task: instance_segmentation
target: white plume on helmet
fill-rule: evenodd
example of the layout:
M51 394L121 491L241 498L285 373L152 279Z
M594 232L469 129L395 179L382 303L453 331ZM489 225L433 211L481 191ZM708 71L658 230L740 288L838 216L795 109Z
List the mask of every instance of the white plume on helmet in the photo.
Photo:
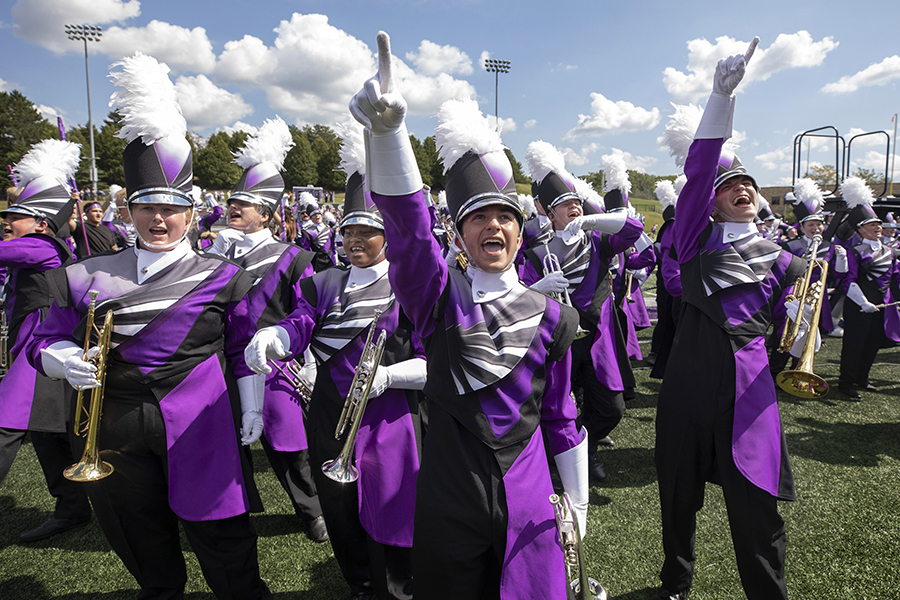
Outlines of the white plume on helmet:
M335 127L337 133L342 140L339 155L341 159L340 168L348 177L354 173L359 173L364 176L366 172L365 162L366 158L363 133L365 129L358 123L354 121L352 122L344 122L338 123Z
M470 98L446 100L439 109L435 138L439 156L443 163L445 173L464 155L470 151L480 155L490 152L503 151L505 147L498 132L481 112L476 101Z
M294 144L288 125L278 116L273 119L267 119L254 135L249 136L243 147L236 152L234 162L239 166L245 169L264 163L271 163L281 172L285 157Z
M657 141L666 148L678 167L683 167L689 150L703 114L703 108L693 104L683 105L671 103L675 111L667 124L663 134ZM723 150L735 151L739 146L727 139L723 145Z
M129 143L140 136L145 146L169 136L185 136L187 131L186 123L177 96L176 88L168 76L169 67L153 58L138 51L135 55L112 64L110 68L121 66L122 70L118 72L111 72L109 76L115 85L123 89L111 95L109 106L122 116L122 126L116 135Z
M526 153L526 161L532 178L536 181L542 181L550 172L566 172L564 155L556 147L549 143L541 140L537 140L530 143L527 148Z
M677 195L673 181L666 179L657 181L654 191L659 203L665 208L676 205L677 199Z
M874 201L874 194L864 180L858 177L849 177L842 182L840 188L841 195L851 209L864 204L871 206Z
M605 175L604 180L604 194L617 189L625 195L629 194L632 186L628 176L626 164L624 160L624 156L619 152L613 152L615 153L602 156L601 161Z
M51 177L67 187L70 179L76 171L80 158L80 145L72 142L53 139L46 139L34 145L13 169L16 179L23 185L41 176Z

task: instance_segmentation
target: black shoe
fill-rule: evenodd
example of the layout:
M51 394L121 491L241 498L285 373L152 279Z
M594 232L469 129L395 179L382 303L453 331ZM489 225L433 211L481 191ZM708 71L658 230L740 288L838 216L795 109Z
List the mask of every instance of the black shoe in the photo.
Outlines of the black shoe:
M596 483L602 482L608 477L603 463L600 461L596 451L592 451L589 456L589 474L590 480Z
M677 593L672 593L667 590L661 587L658 591L657 600L685 600L688 598L690 590L689 588Z
M611 447L615 446L615 442L614 441L611 437L607 436L597 441L597 444L602 446Z
M324 518L322 515L308 522L310 539L317 543L321 543L329 540L329 536L327 530Z
M858 390L853 386L839 386L839 391L843 394L851 398L856 399L861 399L861 396Z
M648 366L655 366L657 359L657 354L652 352L651 352L645 360L645 364Z
M21 534L19 538L20 542L34 542L42 540L76 527L84 525L91 521L92 515L85 517L66 519L62 519L51 517L40 526L36 528Z

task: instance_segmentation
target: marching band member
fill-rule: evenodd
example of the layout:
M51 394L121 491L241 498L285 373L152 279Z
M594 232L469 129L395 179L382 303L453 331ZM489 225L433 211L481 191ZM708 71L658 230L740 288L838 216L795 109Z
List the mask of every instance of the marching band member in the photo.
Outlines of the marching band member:
M224 256L249 272L256 280L248 299L254 320L252 330L245 333L249 338L260 328L276 324L297 308L300 279L313 274L312 260L315 255L292 244L276 240L271 229L272 220L284 189L284 182L280 173L285 156L293 144L289 129L282 119L267 120L237 154L234 161L245 170L228 200L228 228L220 232L210 249L212 253ZM280 483L287 493L297 515L308 524L311 538L317 542L325 542L328 536L309 462L308 446L304 424L304 408L290 378L288 363L279 363L281 370L274 370L266 376L262 445ZM314 379L314 375L304 373L305 377ZM309 388L314 387L308 382L303 382Z
M64 379L84 390L99 386L95 364L82 360L89 291L97 291L97 315L113 311L114 321L105 380L105 399L99 429L100 457L115 469L108 477L92 482L88 492L106 538L141 587L140 598L181 598L187 578L178 525L182 527L216 598L272 598L258 571L256 536L248 511L261 509L246 453L240 446L257 440L262 430L262 379L243 365L244 338L239 337L240 321L247 319L245 299L254 278L233 263L195 253L186 239L192 216L192 163L186 128L166 66L141 53L114 64L123 68L111 76L122 91L114 93L110 103L124 117L121 135L128 143L123 154L128 204L139 245L114 253L96 255L52 272L53 303L26 350L33 366L52 378ZM88 356L101 351L94 346Z
M578 180L564 169L561 153L546 142L531 142L527 157L532 176L538 183L539 199L555 230L549 242L526 251L526 260L522 281L540 292L558 293L567 289L573 305L579 312L580 326L589 333L572 344L572 367L573 385L584 389L581 418L587 430L591 479L598 483L606 478L605 468L596 451L599 445L611 445L609 435L622 418L625 410L625 390L633 390L635 384L611 290L610 263L617 254L632 246L640 246L641 252L652 243L649 238L639 241L644 225L627 214L627 196L630 186L623 162L610 162L607 180L613 180L603 199L607 214L585 214L585 210L597 212L579 196L593 192L585 182ZM558 258L562 273L543 274L543 263L549 252Z
M67 245L54 235L68 219L73 208L68 182L75 172L79 159L79 145L68 142L50 139L35 145L13 169L20 183L17 201L0 213L3 241L0 245L0 266L8 270L1 310L5 311L7 338L2 341L3 360L12 364L0 383L0 486L4 480L27 432L31 433L32 444L41 465L50 494L57 500L53 515L42 525L21 535L20 540L27 542L37 541L91 521L92 512L84 486L63 477L63 471L75 461L67 432L67 424L72 412L73 389L64 382L51 380L36 371L21 354L51 304L47 271L72 263L72 255Z
M401 306L396 302L389 277L383 218L362 188L367 175L360 130L353 136L345 134L342 149L343 167L348 174L344 216L340 225L351 269L328 269L301 281L296 310L276 325L259 330L246 352L248 365L259 372L268 372L267 360L294 357L310 347L317 360L317 379L310 404L307 424L313 473L335 557L354 598L412 599L411 571L416 480L419 469L424 417L419 413L419 393L426 382L422 346ZM345 441L334 434L364 349L369 327L388 333L381 365L375 372L370 400L364 411L355 444L353 465L360 472L357 483L339 483L324 475L322 465L341 454Z
M657 265L657 323L653 333L651 349L652 363L651 377L657 379L663 378L668 360L674 340L681 300L680 270L677 260L670 255L673 241L675 210L678 194L686 181L682 173L674 183L667 180L661 180L656 183L655 193L663 209L664 222L658 231L656 239Z
M755 182L731 150L723 150L723 142L730 138L735 88L759 39L754 39L746 55L719 60L710 97L684 163L687 181L677 202L674 245L681 268L683 306L675 341L658 400L655 459L659 484L665 559L661 572L660 598L682 600L688 596L694 574L696 513L702 507L706 480L722 485L741 579L748 600L787 598L784 575L785 529L775 501L795 499L792 473L765 350L765 337L774 308L804 269L803 262L757 234L753 222L757 212L758 192Z
M621 328L625 336L627 354L630 360L643 360L636 331L652 326L641 292L641 286L648 276L647 270L656 264L655 246L651 243L640 253L631 248L616 256L617 267L613 279L613 296ZM634 397L634 391L632 387L630 398L626 389L626 401Z
M883 230L881 220L875 213L871 205L874 199L872 192L863 180L857 177L849 177L841 185L841 194L851 209L847 221L863 240L853 246L848 254L848 273L842 284L846 294L843 308L844 330L840 368L839 390L851 398L860 399L860 391L876 391L869 379L870 371L879 349L900 343L900 322L897 305L879 309L877 305L900 301L900 267L898 263L899 251L884 245L881 240Z
M797 181L794 187L793 200L793 212L798 220L802 236L783 243L782 247L796 256L810 260L808 256L814 236L822 236L826 230L822 209L824 205L823 193L814 181L806 177ZM785 368L789 359L789 353L778 350L787 316L782 305L773 315L773 332L769 338L770 358L770 371L774 377ZM848 271L847 251L841 246L822 239L818 247L816 259L823 260L829 264L829 279L842 278ZM831 316L832 311L827 289L823 286L821 314L819 330L827 335L835 329ZM816 267L813 272L810 285L821 280L821 269Z
M497 133L472 100L449 100L440 109L436 140L446 172L447 203L458 234L455 243L469 256L467 272L447 267L431 234L421 179L404 122L406 102L393 85L389 37L382 32L378 34L379 71L350 102L351 113L366 126L369 187L384 218L394 292L428 347L426 396L429 424L417 489L413 569L416 600L492 597L507 600L522 598L562 599L566 592L563 558L554 525L554 511L548 500L552 490L542 430L583 529L588 500L585 434L575 428L576 409L569 393L569 347L578 325L574 311L521 285L513 262L521 240L522 213L516 198L512 169Z
M313 251L316 255L313 262L315 272L320 272L331 267L335 266L335 234L331 227L324 223L322 210L310 192L301 192L299 202L305 202L304 214L308 216L308 220L303 221L299 233L302 240L299 245L305 249Z
M83 221L79 221L74 217L70 219L70 225L72 229L72 237L76 246L75 253L79 260L91 255L117 249L113 232L101 222L105 214L99 201L91 201L84 204L82 210L84 217Z

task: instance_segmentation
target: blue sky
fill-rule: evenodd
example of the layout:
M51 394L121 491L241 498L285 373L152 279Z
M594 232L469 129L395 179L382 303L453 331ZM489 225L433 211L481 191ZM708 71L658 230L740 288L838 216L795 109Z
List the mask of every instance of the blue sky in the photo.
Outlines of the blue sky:
M237 128L249 130L277 114L289 123L333 125L347 118L348 99L375 70L375 36L380 28L391 34L395 76L410 106L409 130L421 139L434 133L436 110L445 99L469 95L477 99L485 115L494 115L495 75L482 69L483 58L511 60L511 72L499 75L499 111L505 143L524 166L527 144L540 139L564 151L569 170L578 175L600 169L602 155L622 152L629 167L659 175L678 173L673 161L658 142L674 103L706 103L716 60L744 50L754 34L762 39L739 91L735 119L737 154L762 185L790 184L793 139L798 132L833 125L846 139L859 132L884 130L893 138L892 116L900 110L900 57L896 40L897 2L832 2L634 2L498 0L356 0L350 1L248 0L4 0L0 14L0 90L20 89L47 117L62 115L68 125L88 122L83 46L66 38L63 30L66 23L101 25L104 29L103 41L89 45L93 117L98 122L108 114L107 101L114 90L106 78L111 62L140 50L169 65L190 130L200 135ZM853 166L884 171L886 152L884 136L868 136L853 144ZM810 164L832 163L835 149L822 139L808 152Z

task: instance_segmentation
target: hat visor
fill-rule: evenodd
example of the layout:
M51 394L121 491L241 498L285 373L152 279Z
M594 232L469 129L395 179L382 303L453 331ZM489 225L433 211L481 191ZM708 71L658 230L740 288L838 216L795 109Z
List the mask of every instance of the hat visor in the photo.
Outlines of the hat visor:
M496 205L506 206L512 209L516 216L521 232L524 222L524 215L519 204L517 199L514 200L507 196L495 193L485 193L474 196L465 202L459 209L456 216L455 223L457 230L465 217L475 211L487 206Z
M384 230L384 224L381 218L371 213L363 211L357 211L348 214L341 220L339 228L340 228L342 234L345 227L352 225L362 225L376 228L377 229Z
M258 195L252 194L245 192L235 192L228 198L227 203L233 200L237 200L261 206L271 206L275 204Z
M759 186L753 177L743 169L734 169L721 174L716 179L714 185L714 189L718 190L721 185L732 178L740 176L747 177L750 179L755 189L759 192Z
M177 189L171 188L147 188L136 192L129 197L127 204L158 204L193 207L193 201L191 197Z
M14 214L33 217L34 219L45 220L49 217L39 211L20 205L14 205L0 211L0 218L5 218L9 214Z

